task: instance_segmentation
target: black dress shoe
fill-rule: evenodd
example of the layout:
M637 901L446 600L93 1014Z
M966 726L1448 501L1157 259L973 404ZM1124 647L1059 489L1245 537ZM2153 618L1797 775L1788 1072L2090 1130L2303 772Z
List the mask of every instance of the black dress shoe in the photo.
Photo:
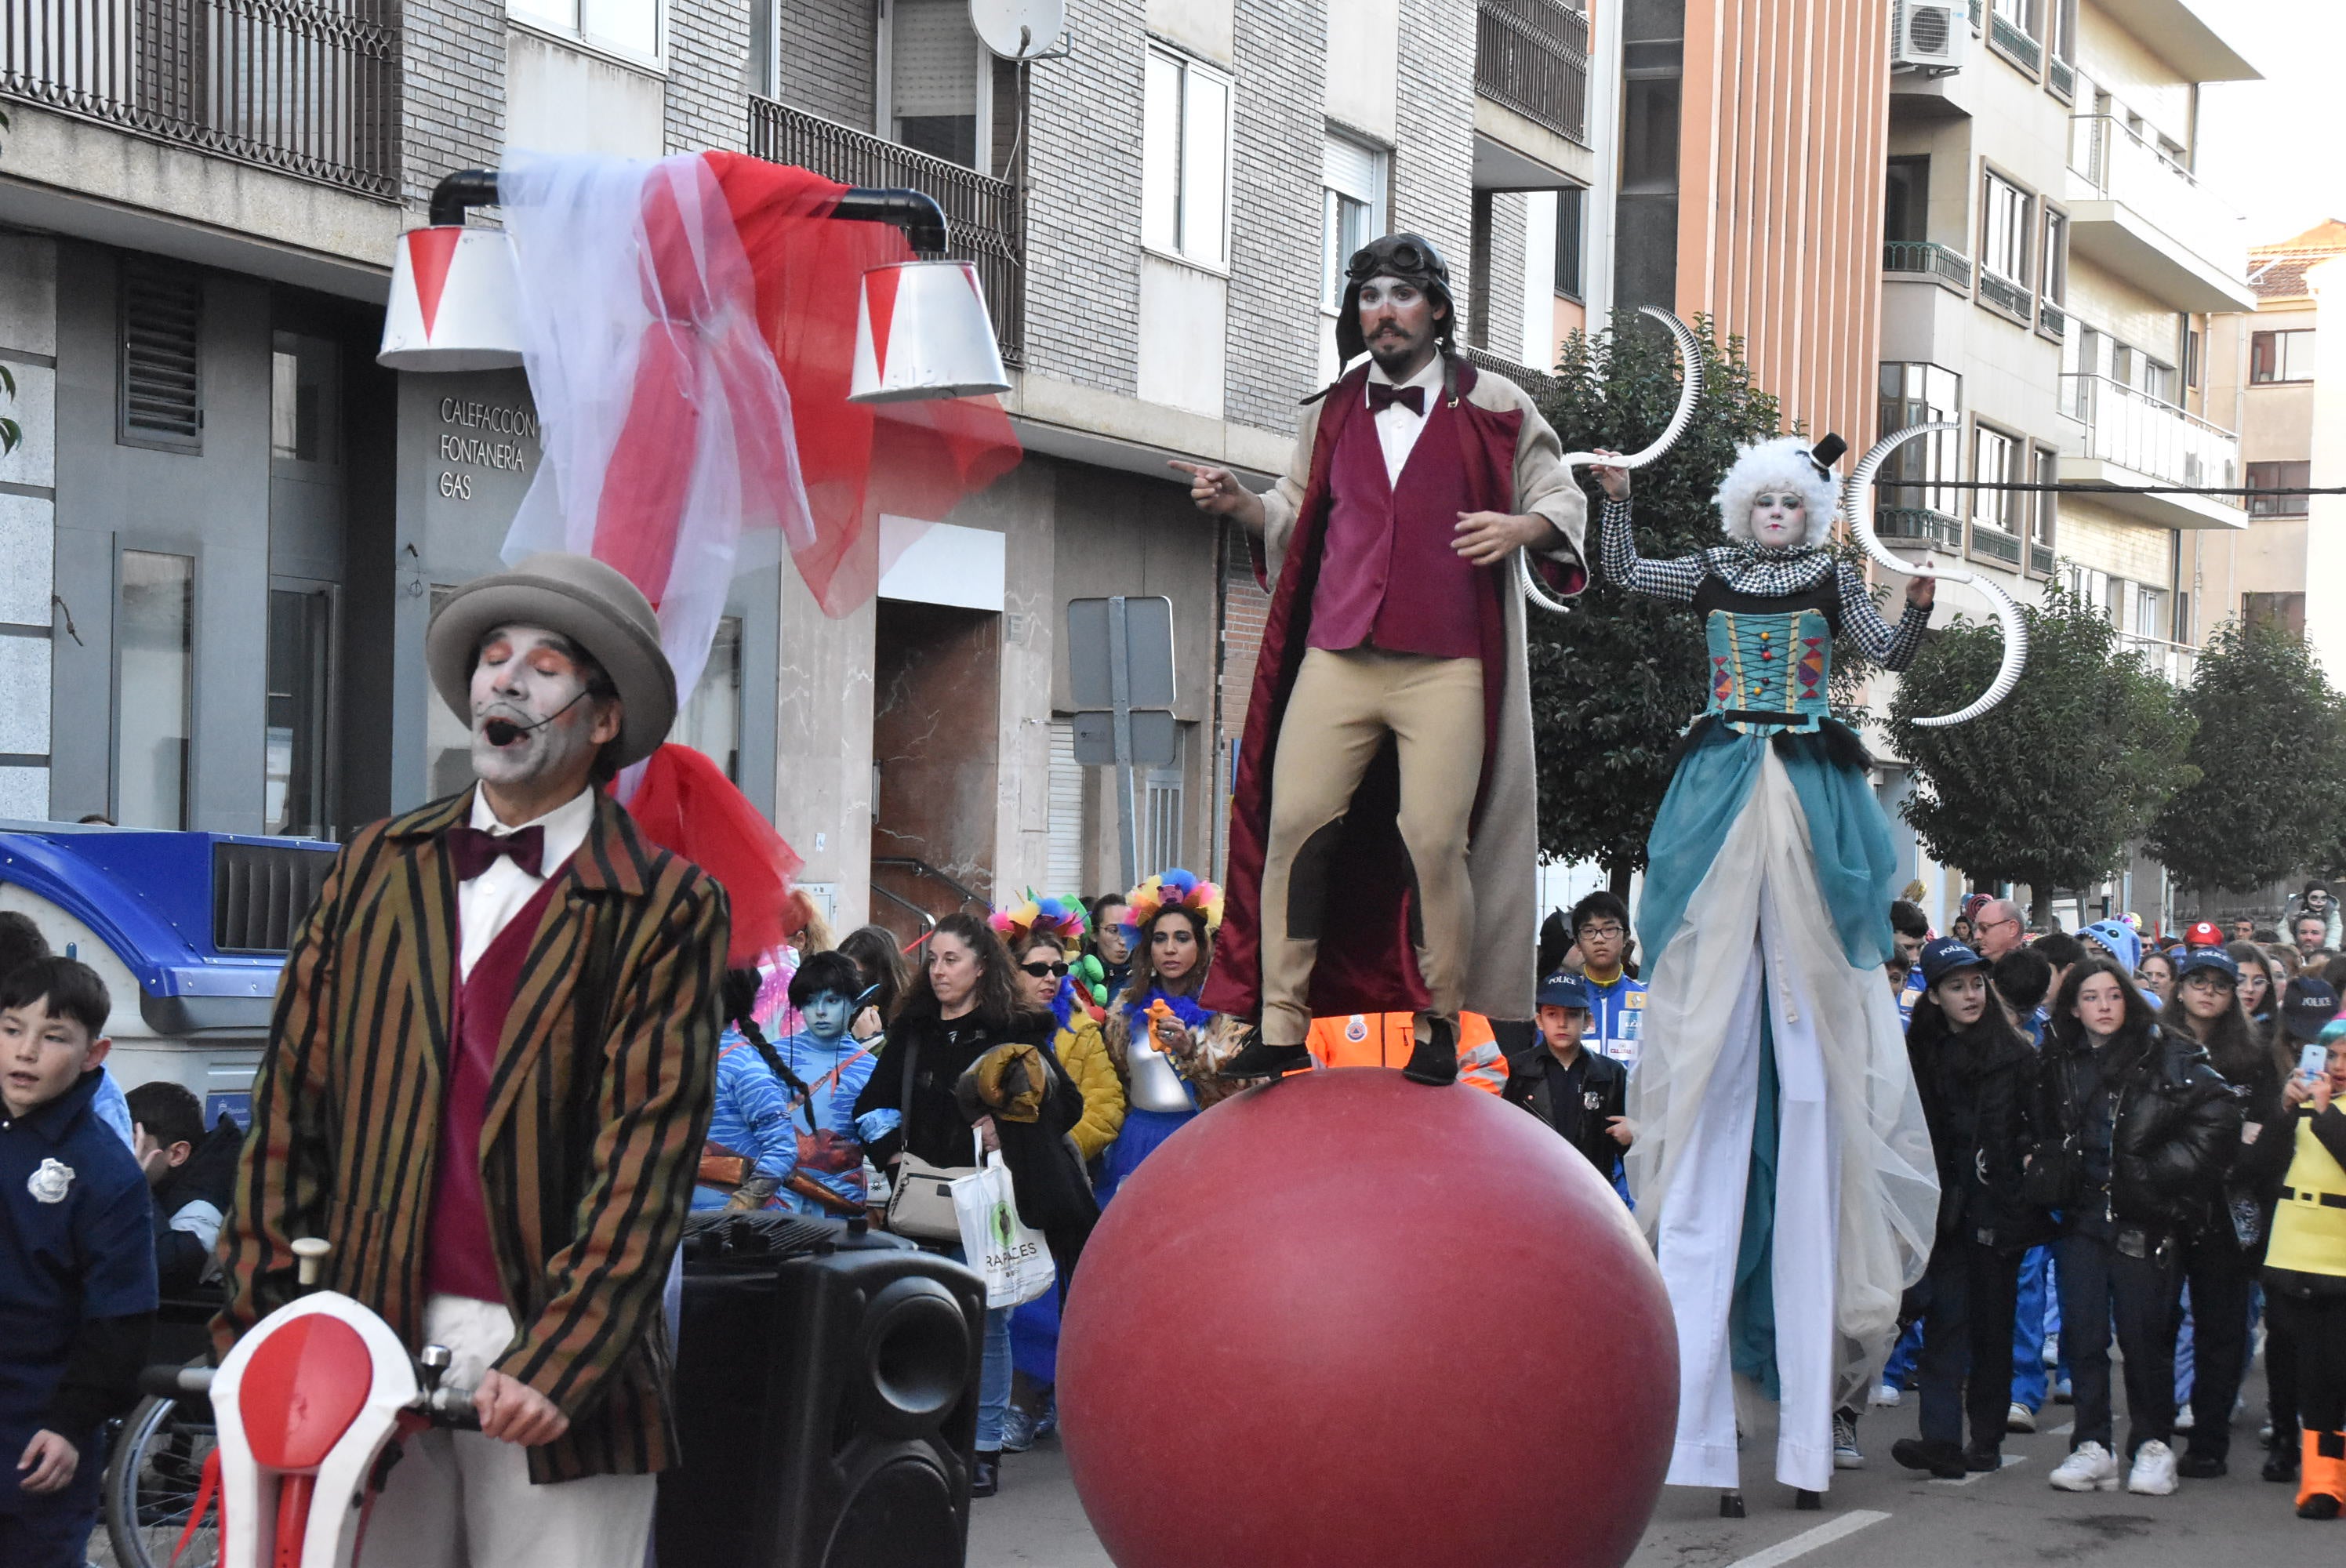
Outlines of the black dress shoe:
M2299 1478L2300 1455L2296 1449L2276 1448L2264 1461L2260 1473L2265 1481L2277 1483L2294 1483Z
M1456 1050L1457 1030L1454 1022L1437 1018L1429 1020L1429 1038L1415 1044L1411 1058L1402 1070L1405 1077L1410 1081L1432 1086L1444 1086L1456 1083L1459 1069Z
M1970 1473L1964 1452L1954 1443L1929 1441L1918 1439L1902 1439L1893 1443L1891 1452L1894 1461L1909 1470L1926 1471L1938 1479L1959 1480Z
M1990 1473L1999 1471L2002 1467L2000 1450L1966 1450L1963 1457L1967 1472Z
M1312 1059L1307 1048L1300 1044L1280 1046L1270 1044L1257 1033L1251 1033L1246 1044L1219 1070L1218 1076L1229 1079L1268 1078L1280 1076L1290 1072L1311 1067Z
M2340 1517L2341 1511L2341 1499L2326 1493L2316 1493L2299 1505L2296 1515L2301 1519L2319 1521L2335 1521Z
M2208 1453L2187 1451L2178 1461L2178 1472L2180 1477L2191 1479L2213 1479L2228 1474L2229 1467L2226 1458Z
M971 1494L974 1498L990 1497L998 1493L999 1451L978 1451L975 1455L973 1470Z

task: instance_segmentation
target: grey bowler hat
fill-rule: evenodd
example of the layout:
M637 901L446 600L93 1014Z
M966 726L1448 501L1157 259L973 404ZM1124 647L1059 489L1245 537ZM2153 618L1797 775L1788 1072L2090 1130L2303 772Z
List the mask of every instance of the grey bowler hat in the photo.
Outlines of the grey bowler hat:
M659 644L657 617L648 598L617 569L590 557L556 551L531 555L509 571L484 576L461 585L434 613L426 634L427 669L441 697L469 727L472 721L470 684L482 640L502 625L540 626L569 638L598 663L613 681L623 708L623 727L616 744L617 763L623 767L645 759L665 740L678 707L673 670Z

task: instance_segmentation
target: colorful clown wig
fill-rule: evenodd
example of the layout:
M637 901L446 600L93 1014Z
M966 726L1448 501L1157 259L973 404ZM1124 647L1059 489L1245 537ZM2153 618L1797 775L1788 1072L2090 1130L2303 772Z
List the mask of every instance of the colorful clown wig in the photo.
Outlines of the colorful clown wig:
M1076 946L1088 929L1085 905L1078 899L1038 898L1029 888L1021 902L994 911L989 918L989 923L1013 954L1031 937L1047 937L1071 948Z
M1201 880L1185 870L1172 869L1145 881L1127 894L1128 911L1125 923L1137 931L1145 931L1159 911L1168 908L1185 909L1198 916L1209 934L1219 930L1224 912L1224 895L1219 885Z

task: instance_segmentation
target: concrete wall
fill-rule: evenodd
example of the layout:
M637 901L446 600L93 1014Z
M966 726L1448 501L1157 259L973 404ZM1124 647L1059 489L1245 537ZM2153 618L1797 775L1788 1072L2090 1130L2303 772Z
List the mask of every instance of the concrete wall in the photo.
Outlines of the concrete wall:
M15 420L22 438L14 450L0 457L0 818L39 819L48 816L50 791L52 626L56 617L51 600L56 443L56 387L57 245L46 238L0 233L0 360L15 378L15 396L0 402L0 415Z

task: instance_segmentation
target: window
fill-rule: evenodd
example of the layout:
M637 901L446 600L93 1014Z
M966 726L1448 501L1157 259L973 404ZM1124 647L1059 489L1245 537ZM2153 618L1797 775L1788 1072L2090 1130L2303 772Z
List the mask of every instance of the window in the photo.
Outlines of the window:
M1153 871L1183 865L1184 765L1189 725L1178 725L1176 755L1172 765L1147 769L1139 778L1141 799L1137 847L1141 865Z
M2133 624L2128 629L2144 637L2168 640L2170 632L2167 590L2137 584L2135 590Z
M2270 593L2247 593L2242 596L2242 620L2276 627L2300 638L2304 636L2306 596L2304 591Z
M2044 211L2039 289L2043 298L2057 305L2066 300L2066 215L2048 207Z
M2019 480L2022 445L2014 437L1983 424L1974 428L1974 480L1984 483L2010 483ZM2011 532L2015 492L1983 489L1973 491L1972 518L1975 525L1984 525Z
M2310 461L2286 461L2247 463L2245 485L2251 490L2301 488L2310 486ZM2304 517L2310 514L2310 497L2301 494L2249 497L2249 513L2251 517Z
M1994 0L1994 13L2034 37L2037 36L2037 0Z
M338 348L332 341L278 331L273 336L270 413L272 460L332 465L339 462Z
M729 616L719 621L707 661L691 697L679 710L669 738L700 752L717 764L737 785L740 781L740 742L741 724L742 620Z
M1917 243L1926 240L1930 158L1926 157L1891 157L1887 165L1884 239L1892 243Z
M2189 317L2184 317L2182 333L2184 354L2184 382L2187 387L2196 390L2200 386L2202 353L2202 333L2189 324Z
M1228 77L1187 58L1151 46L1147 53L1143 162L1143 243L1218 269L1227 264L1227 206L1231 86Z
M2143 392L2160 402L2174 404L2178 394L2176 368L2145 355L2137 355L2137 384Z
M1960 512L1954 491L1942 488L1937 482L1960 478L1961 433L1944 432L1908 443L1894 450L1880 477L1885 505L1908 508L1922 507L1952 515ZM1887 433L1923 423L1960 422L1962 377L1932 362L1883 362L1880 370L1878 427Z
M263 832L328 837L327 729L331 690L332 589L320 585L272 586L269 603L264 767Z
M2255 383L2309 382L2314 378L2314 332L2310 330L2257 331L2251 336L2250 379Z
M120 554L118 602L116 618L117 672L116 715L116 820L123 826L178 830L188 827L188 791L192 722L192 590L195 563L191 556L128 549Z
M1982 265L2011 283L2025 286L2029 276L2029 239L2031 199L2024 190L1991 171L1984 176L1985 194Z
M1555 240L1554 292L1577 301L1584 300L1583 250L1584 247L1584 206L1586 191L1578 187L1566 187L1556 190L1556 219Z
M885 114L892 137L905 146L966 167L983 168L989 148L991 70L972 26L966 0L887 0L883 7Z
M2027 497L2031 504L2027 509L2033 519L2032 543L2048 550L2053 547L2057 513L2058 492L2041 490ZM2038 446L2032 451L2033 481L2042 486L2058 483L2058 453L2052 448Z
M1329 137L1323 148L1323 308L1335 311L1341 303L1346 280L1346 270L1353 254L1385 231L1382 218L1386 183L1386 155L1347 138Z
M648 60L659 58L662 48L662 0L507 0L507 15L573 35L589 44Z

